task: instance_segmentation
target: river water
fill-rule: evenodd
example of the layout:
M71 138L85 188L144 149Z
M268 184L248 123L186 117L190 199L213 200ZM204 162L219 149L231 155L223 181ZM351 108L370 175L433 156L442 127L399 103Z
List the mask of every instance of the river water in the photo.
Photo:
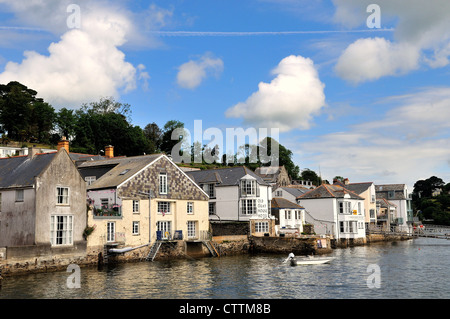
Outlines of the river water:
M287 299L370 299L374 298L403 299L439 299L450 298L450 287L448 281L450 274L450 241L439 239L416 239L406 241L383 243L335 250L329 255L336 257L330 264L297 266L293 267L285 263L286 255L259 255L225 256L218 258L209 258L131 263L105 267L100 270L96 268L80 268L80 288L70 288L67 283L71 272L58 272L6 277L0 290L0 299L148 299Z

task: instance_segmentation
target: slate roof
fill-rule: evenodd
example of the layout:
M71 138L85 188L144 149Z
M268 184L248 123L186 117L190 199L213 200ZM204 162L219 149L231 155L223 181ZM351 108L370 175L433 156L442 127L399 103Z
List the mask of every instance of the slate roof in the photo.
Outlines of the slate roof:
M271 205L272 209L279 209L288 208L299 209L303 209L305 208L297 204L283 198L272 198Z
M403 200L407 199L405 195L405 184L386 184L382 185L375 185L376 197L379 198L384 198L390 200ZM394 197L389 197L389 192L391 192L394 191Z
M211 169L196 171L191 171L185 172L188 176L192 178L197 184L216 183L216 187L223 186L234 186L239 185L240 179L246 175L249 175L255 178L259 184L269 186L260 176L256 174L251 170L244 166L240 166L238 167L229 167L225 168Z
M8 158L0 158L0 189L29 187L34 186L35 178L40 175L43 171L50 163L56 155L56 151L51 153L37 153L31 160L27 155Z
M287 192L296 197L300 196L304 194L310 190L311 189L295 187L290 187L286 186L288 187L279 187L283 190Z
M112 167L107 172L86 188L89 190L116 187L133 175L163 155L161 154L151 154L153 155L148 155L128 157L117 157L109 159L91 161L87 161L79 164L78 168L83 176L86 176L86 171L91 170L95 170L99 167Z
M351 183L343 186L346 188L356 193L356 194L360 194L367 190L373 183L374 182L364 182L360 183Z
M299 199L306 199L329 198L344 198L345 195L348 194L352 200L353 199L364 200L364 198L349 190L343 187L338 185L333 185L323 184L318 187L309 191L302 195L296 198Z

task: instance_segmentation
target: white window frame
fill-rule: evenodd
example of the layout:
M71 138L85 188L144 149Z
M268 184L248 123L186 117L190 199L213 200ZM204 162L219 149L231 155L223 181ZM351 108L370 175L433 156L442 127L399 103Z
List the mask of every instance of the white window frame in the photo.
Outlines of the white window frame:
M241 181L241 195L244 196L256 196L256 186L257 188L256 181L254 180L249 180L245 179Z
M133 221L132 224L132 234L135 235L139 235L140 233L140 225L139 221Z
M287 209L285 211L285 220L291 220L291 210Z
M102 209L104 208L108 209L109 207L109 198L100 198L100 206L101 204L100 208ZM106 201L106 206L105 204Z
M50 215L50 240L52 246L56 246L73 245L73 215Z
M171 202L165 201L158 201L157 204L157 213L160 214L164 215L167 214L171 214Z
M157 224L157 231L161 231L162 237L164 239L169 239L169 237L171 237L172 232L172 228L171 221L158 221ZM170 234L168 235L170 236L166 236L166 233Z
M192 202L187 202L187 207L186 205L187 210L187 214L191 215L194 214L194 203Z
M196 224L197 222L195 221L187 221L187 237L190 238L197 238L196 227L197 229Z
M261 222L255 222L255 233L268 233L269 231L269 223L267 221L263 221Z
M257 210L256 203L256 199L242 199L241 202L241 215L252 215L256 214ZM251 203L251 205L248 204Z
M61 186L57 186L56 188L57 198L57 202L56 200L57 205L69 205L70 203L69 201L70 191L69 187ZM66 194L64 193L65 189L67 191Z
M86 185L88 186L92 184L92 183L96 181L96 176L86 176L85 179Z
M140 206L140 201L138 200L132 200L132 212L136 214L140 213L139 212Z
M108 222L106 226L107 226L107 242L114 242L115 240L115 222Z
M168 173L160 173L159 176L159 194L166 194L168 193L167 174Z
M216 203L214 202L209 202L208 205L208 211L209 215L215 215L216 213Z
M15 202L23 202L24 200L24 189L17 189L15 192Z

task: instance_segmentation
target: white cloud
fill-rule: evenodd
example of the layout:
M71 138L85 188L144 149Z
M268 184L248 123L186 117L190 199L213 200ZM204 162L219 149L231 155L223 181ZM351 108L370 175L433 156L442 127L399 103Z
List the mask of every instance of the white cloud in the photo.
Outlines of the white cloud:
M450 47L450 2L446 0L439 0L433 1L433 5L421 0L413 0L406 2L399 0L380 0L375 3L381 8L381 27L395 27L392 41L382 38L374 38L358 39L347 47L343 52L336 66L336 72L343 78L352 82L359 83L380 78L380 77L404 74L414 70L422 66L435 68L449 65ZM369 15L366 11L367 6L374 2L370 0L333 0L336 7L334 22L349 28L366 27L366 20Z
M126 60L125 54L120 48L131 39L142 38L131 13L119 3L99 1L87 1L80 4L81 27L77 29L69 29L66 19L74 12L67 12L67 7L71 1L56 1L34 0L23 6L21 1L0 0L1 3L6 3L14 14L17 21L23 25L30 25L45 29L58 35L59 39L48 46L48 54L43 54L33 51L25 51L23 60L19 63L10 61L5 66L4 70L0 75L0 83L7 83L11 81L18 81L37 91L39 96L43 98L57 108L62 107L76 108L85 102L91 102L105 96L111 96L117 98L122 94L135 89L138 81L142 81L145 88L149 77L144 65L134 66ZM147 18L154 19L156 24L163 24L164 18L171 14L167 11L163 11L158 15L158 7L151 6L148 11L153 13Z
M194 89L199 86L204 79L210 75L218 76L223 70L224 65L222 60L220 58L216 58L209 53L207 53L196 60L191 60L183 64L178 68L177 81L178 85L184 88L190 89Z
M408 95L387 99L382 103L394 103L392 108L385 115L382 119L358 124L350 127L345 131L327 134L300 144L302 155L300 162L312 161L320 166L324 179L331 179L337 175L348 177L353 182L373 181L379 183L405 183L412 186L416 180L434 175L442 178L446 181L450 181L448 162L450 158L450 124L448 120L450 116L450 88L432 88Z
M416 47L403 43L394 43L383 38L371 38L359 39L347 47L339 58L335 68L338 75L343 78L354 83L357 83L369 80L376 80L384 76L405 74L410 71L418 68L420 55Z
M226 112L227 117L243 118L245 122L259 127L274 128L279 128L281 133L294 129L308 129L311 124L312 116L318 113L325 105L324 84L320 81L318 73L311 59L292 55L283 59L279 64L271 73L276 76L270 83L261 82L258 86L258 91L254 92L245 102L241 102L228 109Z

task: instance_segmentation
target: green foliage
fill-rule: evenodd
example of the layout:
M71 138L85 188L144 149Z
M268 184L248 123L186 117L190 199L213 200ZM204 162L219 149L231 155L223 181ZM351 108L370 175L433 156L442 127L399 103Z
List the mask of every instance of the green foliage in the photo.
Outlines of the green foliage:
M418 216L423 220L433 220L433 223L443 225L450 225L450 193L449 195L450 188L449 184L445 184L443 180L435 176L433 176L425 180L419 180L414 185L413 197L412 197L414 209L418 212ZM437 194L433 192L438 191Z

